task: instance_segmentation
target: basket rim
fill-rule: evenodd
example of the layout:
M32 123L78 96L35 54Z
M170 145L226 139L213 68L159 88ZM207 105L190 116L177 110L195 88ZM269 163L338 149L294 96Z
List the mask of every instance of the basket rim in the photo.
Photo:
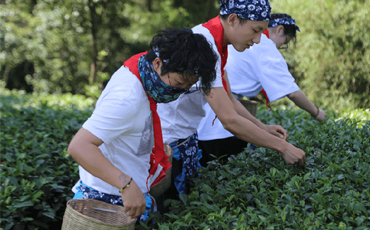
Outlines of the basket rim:
M113 204L107 203L103 201L92 199L86 199L80 198L82 199L72 199L68 201L67 200L66 209L67 209L74 213L72 214L76 214L81 218L85 218L98 224L114 227L122 227L134 225L136 221L135 219L131 219L135 221L122 225L113 224L109 224L97 219L83 214L74 209L71 204L73 202L86 202L103 203L113 205L115 204Z

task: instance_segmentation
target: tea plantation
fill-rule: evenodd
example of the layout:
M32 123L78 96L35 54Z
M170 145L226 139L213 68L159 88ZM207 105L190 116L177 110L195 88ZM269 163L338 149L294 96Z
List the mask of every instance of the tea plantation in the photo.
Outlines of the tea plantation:
M278 153L264 148L248 149L236 156L230 157L226 165L214 161L201 171L199 177L193 180L195 186L189 195L182 195L180 200L168 200L165 205L170 205L170 212L160 216L153 214L149 221L138 226L139 229L323 229L370 229L370 109L365 109L336 113L327 111L328 121L321 125L304 112L290 108L267 110L261 105L256 116L266 124L281 124L289 133L288 141L306 152L307 162L305 166L287 165ZM1 180L0 193L0 229L41 229L60 229L66 202L73 195L70 189L78 179L77 165L66 151L69 141L91 113L95 102L81 96L26 94L22 92L0 89L0 117L1 121L0 140L0 176Z
M0 109L1 114L0 147L1 152L0 165L0 173L1 183L0 192L1 222L0 226L6 229L56 229L60 229L66 201L72 197L71 187L78 179L78 169L76 164L66 151L71 139L92 111L94 101L82 97L67 95L58 96L48 95L28 95L21 92L0 89Z
M370 229L370 110L362 110L355 112L345 112L345 117L357 117L357 120L348 118L340 119L337 114L329 113L329 119L326 124L320 125L301 110L274 110L270 112L259 108L257 116L264 122L270 124L278 123L287 129L290 135L289 142L301 148L306 152L307 162L304 167L296 165L286 165L279 153L264 148L248 149L236 156L230 157L227 164L223 165L215 161L202 171L199 178L194 179L195 186L190 195L182 195L181 201L167 201L167 205L172 205L170 214L157 218L161 229L339 229ZM147 225L143 225L143 229L148 229Z

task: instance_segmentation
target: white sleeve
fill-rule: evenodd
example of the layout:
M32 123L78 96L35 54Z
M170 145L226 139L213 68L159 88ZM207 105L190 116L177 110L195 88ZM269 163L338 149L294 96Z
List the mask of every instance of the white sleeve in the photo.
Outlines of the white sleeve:
M135 84L135 80L139 82L137 79L128 79L121 75L117 74L112 76L112 78L108 84L107 87L99 98L95 109L91 117L82 126L100 139L105 143L109 144L115 138L132 129L132 121L136 113L137 104L140 103L140 93L136 92L141 89L138 89L138 85L142 87L141 84Z
M264 90L265 90L270 101L274 101L282 98L291 93L299 90L298 86L295 82L295 80L289 71L288 67L284 58L276 47L270 47L268 55L261 53L260 63L261 63L260 69L261 71L259 75L260 81Z
M204 36L210 44L212 48L217 55L217 60L215 68L216 72L216 78L212 83L212 88L221 87L223 87L222 81L221 70L221 58L216 45L215 42L214 38L207 28L203 27L200 23L200 25L196 26L193 28L192 29L193 33L200 34ZM201 83L199 82L199 80L197 84Z
M226 66L225 68L227 71L231 89L232 92L238 94L248 97L253 97L257 95L261 91L262 87L258 76L261 71L258 66L258 61L256 55L254 51L255 47L254 46L249 49L244 50L243 52L239 52L234 49L232 45L229 45L228 48L229 54Z

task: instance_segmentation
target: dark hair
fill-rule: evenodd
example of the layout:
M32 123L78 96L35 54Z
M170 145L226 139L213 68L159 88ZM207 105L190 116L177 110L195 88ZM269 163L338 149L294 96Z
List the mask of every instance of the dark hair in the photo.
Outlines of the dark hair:
M284 25L286 24L282 25L284 28L284 34L290 37L292 37L296 42L296 26L294 25ZM282 13L274 13L276 14L271 14L271 20L273 20L279 18L283 18L287 17L288 18L293 18L290 15Z
M239 24L243 25L248 19L242 18L238 16L237 16L239 20ZM226 14L224 15L220 15L220 18L225 21L226 19L227 21L227 17L228 18L230 14Z
M152 62L157 57L153 49L158 46L159 56L163 63L161 70L162 75L172 71L181 74L184 78L187 75L195 75L200 77L201 82L200 86L205 94L208 95L211 89L211 85L216 77L216 73L215 66L218 58L210 44L202 34L194 34L191 29L187 28L178 29L171 28L164 30L160 30L158 34L154 36L150 44L151 49L146 56L146 60Z

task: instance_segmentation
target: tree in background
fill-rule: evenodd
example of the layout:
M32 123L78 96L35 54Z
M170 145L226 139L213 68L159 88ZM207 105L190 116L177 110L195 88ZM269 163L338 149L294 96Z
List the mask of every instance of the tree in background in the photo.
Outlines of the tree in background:
M190 27L198 23L196 20L204 20L205 14L198 8L205 8L210 13L210 6L217 15L217 5L214 0L203 3L196 3L197 9L187 1L155 0L131 0L126 1L112 0L85 0L43 1L9 0L1 3L0 16L0 39L1 43L0 68L1 78L8 88L28 89L26 90L51 93L61 93L70 92L74 94L86 94L95 95L100 91L99 87L102 81L107 79L122 64L125 59L133 54L148 49L147 43L158 30L168 27ZM191 9L196 9L198 15L190 14L182 5Z
M1 60L2 68L1 76L8 85L9 79L24 78L28 84L32 85L35 91L46 92L61 92L84 93L84 85L94 81L97 70L104 70L104 63L98 63L103 60L104 55L99 54L97 41L100 37L97 32L104 33L117 42L104 42L112 49L116 49L118 41L123 43L115 29L107 30L108 26L100 17L107 12L107 16L112 19L108 23L125 25L129 24L119 17L114 17L115 12L120 10L120 6L105 5L103 1L96 3L82 1L39 1L31 6L27 1L8 1L1 9L1 19L4 23L4 49L2 53L5 58ZM8 73L17 68L24 61L34 64L35 73L24 76L13 76ZM110 4L120 1L109 1ZM115 58L112 54L109 61ZM100 30L96 31L99 26Z
M168 27L190 27L208 20L218 14L218 0L197 1L193 0L101 0L7 0L0 3L0 79L5 83L7 88L23 89L29 92L33 91L52 93L70 92L74 94L83 94L95 97L99 94L101 82L108 79L128 56L147 50L150 39L158 30ZM283 53L294 76L302 89L313 102L327 108L340 110L350 108L370 107L370 48L370 26L366 17L370 2L365 0L320 0L306 1L284 0L270 0L274 12L287 12L295 18L302 31L298 36L298 42L294 50Z

